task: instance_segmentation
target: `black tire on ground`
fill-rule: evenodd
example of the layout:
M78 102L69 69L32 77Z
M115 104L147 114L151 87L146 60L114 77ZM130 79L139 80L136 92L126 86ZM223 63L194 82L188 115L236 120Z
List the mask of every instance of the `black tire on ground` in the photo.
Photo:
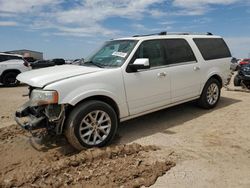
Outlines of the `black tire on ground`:
M211 109L215 107L217 104L220 98L221 91L221 87L222 87L220 82L216 79L214 78L210 78L207 82L204 87L201 95L199 99L198 100L198 105L203 108L207 109ZM212 86L217 87L218 91L217 89L217 99L213 99L215 100L213 102L209 102L209 96L208 98L209 89L210 87L214 87Z
M17 72L7 72L6 74L5 72L2 78L2 84L5 86L10 87L14 87L18 85L19 85L20 82L17 80L16 79L16 78L19 73Z
M78 150L82 150L85 148L97 147L101 147L107 145L114 137L116 133L118 125L118 118L116 113L112 107L106 103L100 101L94 100L90 100L92 101L87 101L76 106L71 112L65 123L65 135L68 141L72 146ZM93 140L97 139L96 135L98 135L99 143ZM96 119L96 124L91 122L93 122L92 119ZM90 132L88 131L92 131L91 135L86 133ZM109 120L105 122L104 117ZM97 128L103 126L101 130ZM99 122L104 122L103 125ZM108 127L110 128L104 128L105 126ZM105 131L106 135L103 131Z
M241 81L239 77L238 76L237 74L234 78L234 86L241 86Z

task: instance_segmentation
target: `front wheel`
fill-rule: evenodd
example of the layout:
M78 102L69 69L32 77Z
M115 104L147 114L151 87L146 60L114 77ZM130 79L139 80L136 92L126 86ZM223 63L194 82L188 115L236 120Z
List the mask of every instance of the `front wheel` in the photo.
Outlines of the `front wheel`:
M66 127L65 134L70 144L75 148L79 150L86 148L97 147L101 147L107 145L115 136L118 125L118 121L117 114L111 106L104 102L98 101L92 100L94 101L87 101L77 106L70 114L66 122Z
M217 104L220 98L221 89L221 85L219 81L216 79L213 78L209 79L205 85L201 95L198 101L199 106L200 106L206 109L210 109L214 108Z

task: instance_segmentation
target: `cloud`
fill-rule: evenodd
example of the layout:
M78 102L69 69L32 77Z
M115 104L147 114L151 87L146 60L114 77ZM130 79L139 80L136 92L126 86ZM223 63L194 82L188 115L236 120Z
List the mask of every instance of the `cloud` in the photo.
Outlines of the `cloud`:
M202 15L211 10L211 5L228 5L241 2L243 2L246 0L174 0L173 2L173 6L183 9L175 13L178 15Z
M0 21L0 26L16 26L19 24L17 22L11 21Z
M53 6L61 1L57 0L0 0L0 12L11 13L15 14L20 13L25 13L33 11L37 9L37 8L41 8L45 6Z
M150 6L164 1L162 0L135 0L137 1L131 0L111 0L107 1L99 0L85 0L83 4L79 5L79 6L69 10L57 12L56 14L58 22L63 23L74 23L83 24L87 25L93 22L98 22L114 17L118 17L134 19L139 19L143 17L148 13L155 16L160 16L163 14L159 10L155 9L149 9Z
M22 22L24 26L25 24L32 29L51 29L56 30L53 34L60 35L85 36L93 36L100 33L102 36L118 34L118 31L103 26L103 22L110 18L119 17L134 20L139 20L149 15L153 17L159 17L165 14L157 8L152 6L165 1L163 0L111 0L107 1L101 0L76 0L71 2L64 0L38 0L40 1L32 0L0 0L0 17L12 17L14 21Z
M9 19L3 23L11 21L14 27L14 22L21 23L17 25L24 26L29 29L40 30L46 30L55 34L56 35L86 37L99 35L111 37L122 32L105 26L104 22L113 18L124 18L132 21L131 25L140 23L141 19L146 17L155 18L165 18L171 15L175 16L190 15L202 15L211 9L211 5L228 5L239 2L246 2L246 0L167 0L87 0L74 0L70 1L64 0L0 0L0 18ZM209 18L205 18L201 19L197 19L196 23L201 24L209 22ZM172 27L171 24L164 23L159 26L171 31ZM152 29L144 27L144 28L137 27L137 31L151 31ZM166 11L167 8L173 6L176 8Z

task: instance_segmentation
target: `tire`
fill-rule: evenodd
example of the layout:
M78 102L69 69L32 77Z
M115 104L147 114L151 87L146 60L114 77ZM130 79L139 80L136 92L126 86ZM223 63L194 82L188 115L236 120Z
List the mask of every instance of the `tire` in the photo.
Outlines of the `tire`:
M87 101L75 107L70 114L66 121L65 134L68 141L72 146L78 150L82 150L85 148L98 147L102 147L108 144L114 137L116 133L118 125L118 118L116 113L112 107L106 103L100 101L93 100ZM95 119L100 120L96 121Z
M204 87L201 95L199 99L198 100L198 105L203 108L207 109L211 109L215 107L217 104L220 98L221 90L221 86L220 82L216 79L214 78L212 78L208 80Z
M7 87L14 87L18 85L19 85L20 82L17 80L16 79L16 78L19 73L15 72L7 72L6 74L5 72L2 78L2 84Z
M241 81L239 77L238 76L237 74L234 79L234 86L241 86Z

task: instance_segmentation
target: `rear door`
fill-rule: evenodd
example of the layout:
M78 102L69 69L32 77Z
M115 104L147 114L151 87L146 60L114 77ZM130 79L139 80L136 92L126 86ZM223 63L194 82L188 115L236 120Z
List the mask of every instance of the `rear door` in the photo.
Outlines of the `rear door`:
M171 76L171 94L172 98L171 102L173 103L193 98L198 96L200 91L201 85L201 76L200 65L197 61L192 49L189 44L185 39L178 38L176 39L168 39L164 40L168 66L169 64L169 69Z

